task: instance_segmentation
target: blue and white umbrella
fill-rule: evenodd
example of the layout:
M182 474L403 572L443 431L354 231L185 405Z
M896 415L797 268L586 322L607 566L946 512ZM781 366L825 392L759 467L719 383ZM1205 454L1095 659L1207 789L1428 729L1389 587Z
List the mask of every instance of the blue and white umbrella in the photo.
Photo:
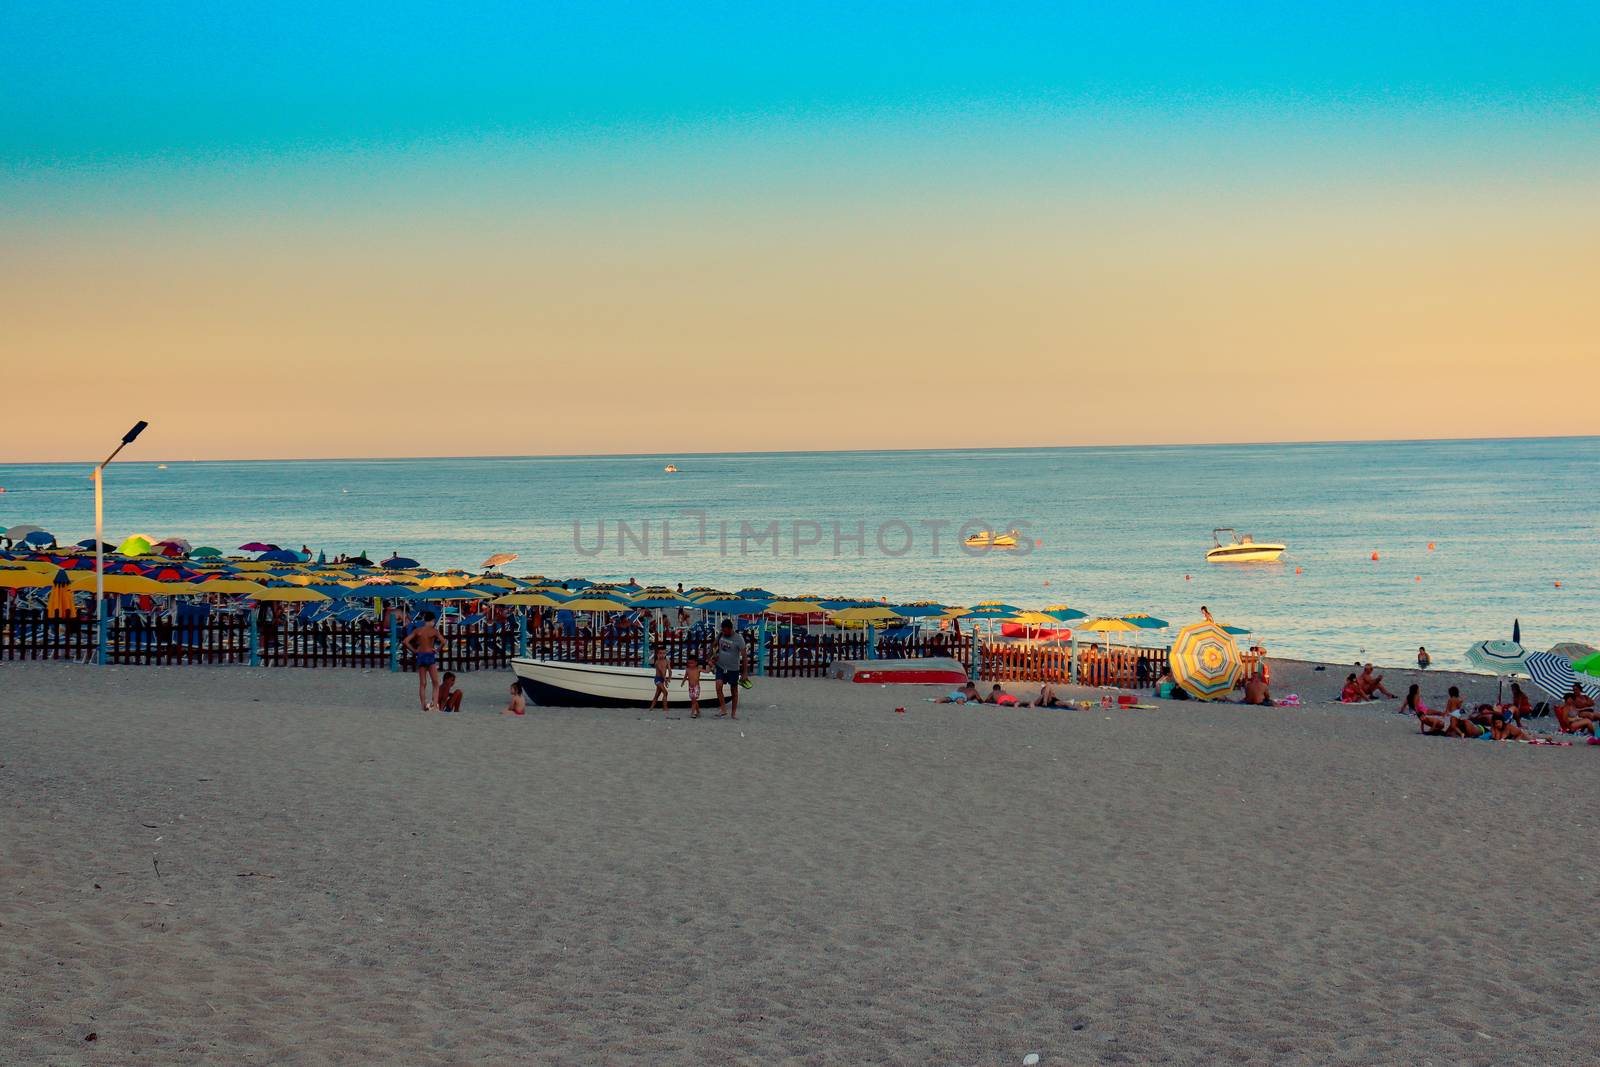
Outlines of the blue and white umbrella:
M1600 680L1579 679L1570 662L1558 656L1545 652L1535 652L1525 655L1524 669L1535 685L1558 700L1563 699L1577 682L1584 692L1592 698L1600 702Z
M1465 656L1468 662L1497 674L1509 674L1526 673L1524 662L1528 654L1520 644L1505 640L1478 641L1468 649Z

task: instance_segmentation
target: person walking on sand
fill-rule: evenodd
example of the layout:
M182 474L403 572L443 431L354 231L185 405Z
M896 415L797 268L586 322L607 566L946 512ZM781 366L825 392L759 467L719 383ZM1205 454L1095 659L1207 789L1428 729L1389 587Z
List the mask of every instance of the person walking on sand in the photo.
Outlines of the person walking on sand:
M438 656L446 644L444 637L434 624L434 614L430 610L422 613L421 624L407 635L402 644L405 649L414 653L419 687L419 701L424 711L437 710L438 692L441 680L437 664ZM432 688L431 697L429 691L430 683Z
M745 669L746 642L742 635L735 632L732 620L723 619L714 662L715 689L719 707L718 717L730 717L736 721L740 687L746 678ZM724 691L725 684L730 692L725 702Z
M657 647L653 659L655 689L648 710L654 711L658 701L664 711L668 710L667 702L670 677L670 660L664 647Z

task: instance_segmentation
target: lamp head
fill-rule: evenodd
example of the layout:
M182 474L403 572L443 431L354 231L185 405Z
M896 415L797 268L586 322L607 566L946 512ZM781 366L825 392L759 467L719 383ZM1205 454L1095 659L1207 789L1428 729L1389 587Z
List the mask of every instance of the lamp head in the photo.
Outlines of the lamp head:
M141 420L134 425L127 433L123 435L122 440L124 445L132 443L142 432L149 425L146 421Z

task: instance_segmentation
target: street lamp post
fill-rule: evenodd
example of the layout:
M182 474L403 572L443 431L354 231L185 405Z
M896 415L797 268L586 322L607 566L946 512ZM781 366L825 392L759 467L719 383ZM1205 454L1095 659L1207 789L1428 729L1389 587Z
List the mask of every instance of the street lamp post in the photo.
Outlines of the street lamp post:
M98 660L102 665L105 661L106 622L103 603L103 470L127 445L133 442L149 424L141 419L123 436L120 443L104 461L95 468L93 473L95 500L95 549L96 563L95 616L97 632Z

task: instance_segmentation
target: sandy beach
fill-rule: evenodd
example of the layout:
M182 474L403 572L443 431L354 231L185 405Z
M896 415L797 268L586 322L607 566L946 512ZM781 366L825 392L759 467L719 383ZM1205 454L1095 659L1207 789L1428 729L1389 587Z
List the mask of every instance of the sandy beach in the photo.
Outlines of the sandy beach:
M820 681L759 681L740 723L609 710L535 710L523 721L498 716L507 675L469 676L464 715L418 714L410 677L352 671L118 668L7 664L0 674L0 1061L8 1064L747 1063L1019 1064L1032 1052L1045 1064L1591 1064L1599 1047L1593 794L1600 750L1425 739L1391 705L1271 709L1169 703L1151 711L971 709L927 704L925 691ZM1344 669L1281 663L1276 691L1328 696Z

